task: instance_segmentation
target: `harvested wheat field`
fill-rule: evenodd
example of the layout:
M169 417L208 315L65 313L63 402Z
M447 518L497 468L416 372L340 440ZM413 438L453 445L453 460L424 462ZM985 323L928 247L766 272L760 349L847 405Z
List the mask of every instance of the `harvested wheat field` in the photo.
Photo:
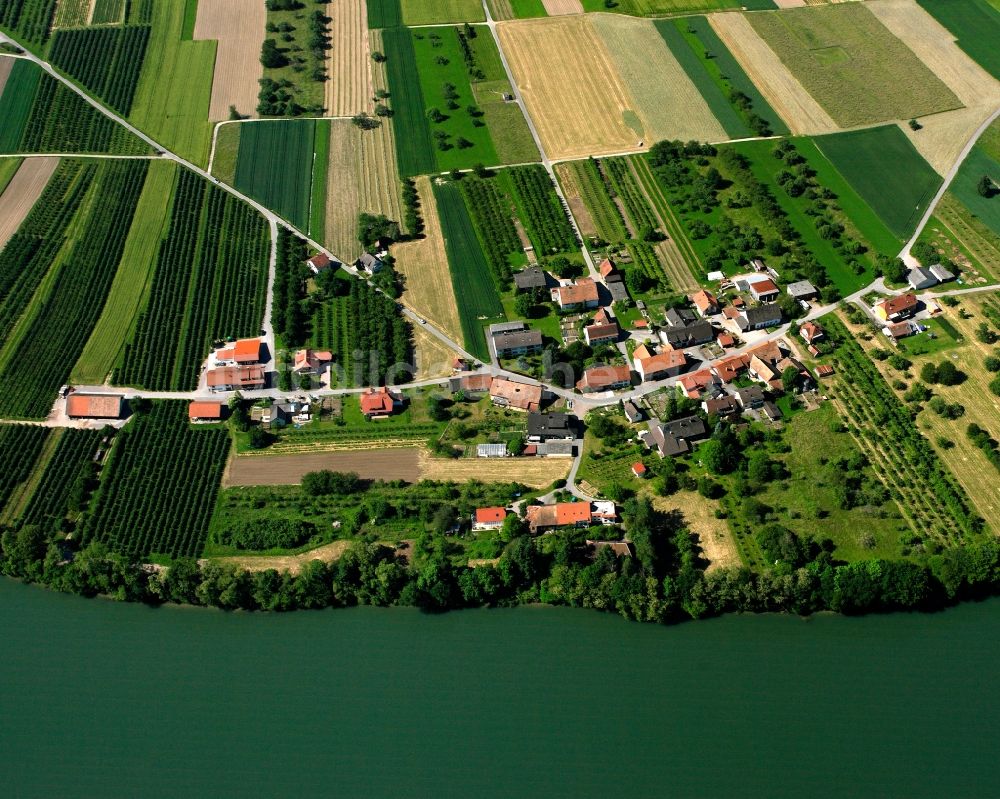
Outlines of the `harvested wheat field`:
M555 16L573 14L582 14L584 11L580 0L542 0L546 13L550 16Z
M637 114L637 104L622 81L610 53L586 15L558 18L504 22L496 25L502 45L529 112L549 157L563 159L638 149L644 135L625 124L625 113Z
M241 0L199 0L194 35L195 40L218 40L209 115L213 122L230 118L230 105L243 115L253 115L257 105L259 86L258 82L264 73L259 58L266 20L266 11L264 3Z
M328 7L328 14L332 19L330 26L333 47L328 51L327 69L329 78L325 88L325 105L329 116L352 116L361 112L373 110L371 71L373 62L370 57L366 0L337 0Z
M357 217L360 212L382 213L394 220L401 219L400 183L396 167L391 125L384 123L375 130L363 131L346 119L330 121L331 133L327 186L325 244L341 260L351 262L361 255L362 249L356 237Z
M40 196L59 163L59 157L30 157L24 159L14 176L0 197L0 250L4 247L20 226Z
M395 269L405 280L403 299L406 304L456 341L462 341L462 332L439 218L429 177L419 177L416 181L420 204L420 212L424 220L424 238L395 245L391 251L396 260Z
M507 482L516 481L532 488L546 488L557 480L564 480L568 475L571 465L571 459L551 458L486 459L474 458L445 459L433 458L422 452L420 458L421 478L446 481L463 482L471 480L486 482Z
M266 456L237 456L232 458L223 477L224 487L262 485L297 485L306 473L327 469L335 471L354 472L364 479L405 480L412 482L419 481L421 464L419 451L413 447L402 449L375 449L362 451L322 452Z
M272 556L252 556L248 555L221 557L200 560L199 564L213 563L232 566L252 572L259 572L273 569L279 572L288 572L293 575L298 574L305 565L313 561L318 560L328 563L338 560L347 550L353 542L339 540L296 555Z
M736 13L716 13L708 17L712 27L771 106L781 117L793 134L814 134L834 132L840 129L830 115L818 104L766 43L754 30L744 15Z
M654 508L662 513L679 512L683 518L685 525L691 533L696 535L704 558L709 561L708 571L724 568L742 566L742 561L732 533L725 521L715 517L715 504L695 492L680 491L669 497L651 497Z
M921 118L921 129L913 132L905 122L899 125L921 154L942 176L951 168L965 144L979 126L1000 103L1000 83L969 57L954 41L952 34L912 0L874 0L866 5L887 29L905 44L944 82L966 107Z
M414 358L416 370L413 379L417 381L449 376L453 373L452 365L458 354L443 342L420 325L413 325L413 336Z

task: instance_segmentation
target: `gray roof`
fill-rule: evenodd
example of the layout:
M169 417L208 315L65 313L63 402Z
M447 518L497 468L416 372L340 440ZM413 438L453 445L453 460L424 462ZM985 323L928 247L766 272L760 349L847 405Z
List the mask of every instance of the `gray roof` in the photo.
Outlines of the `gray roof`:
M931 273L941 282L947 282L954 279L955 275L947 269L942 264L935 264L929 267Z
M669 345L676 347L685 347L707 342L714 338L714 331L710 322L706 320L701 321L682 327L671 327L661 332Z
M617 301L629 299L630 296L626 286L623 282L617 281L608 281L606 285L613 301L617 302Z
M540 456L567 456L572 457L575 452L575 446L573 441L550 441L548 442L537 444L536 454Z
M528 417L527 430L529 437L551 438L573 438L575 434L575 428L572 418L564 413L530 413Z
M665 318L668 324L672 327L678 327L682 328L691 325L697 321L698 317L692 311L685 309L670 308L665 314Z
M547 274L540 268L536 266L530 267L514 274L514 283L518 289L545 288L548 284Z
M781 322L782 316L780 307L776 305L763 305L749 308L743 311L738 322L741 329L762 324L769 324Z
M505 332L525 330L527 327L526 323L522 321L514 321L512 322L499 323L490 325L489 332L491 336L495 334Z
M782 413L776 404L770 401L766 401L762 407L764 413L770 420L777 420L782 417Z
M706 436L708 432L705 422L699 416L688 416L665 423L664 426L667 432L679 438L691 440Z
M929 287L935 285L939 282L938 278L934 275L930 269L920 268L914 268L907 273L907 281L913 289L920 289Z
M795 298L803 298L815 295L817 291L816 287L808 281L803 280L789 284L786 288L787 294Z
M536 330L522 330L499 333L493 336L494 346L498 352L517 349L538 347L542 347L542 334Z
M765 401L765 396L763 390L758 386L751 386L737 390L737 396L740 402L744 407L750 404L755 404Z
M622 404L623 410L627 419L632 422L636 422L642 419L642 413L632 401L624 401Z
M508 453L506 443L489 443L477 445L477 457L506 457Z

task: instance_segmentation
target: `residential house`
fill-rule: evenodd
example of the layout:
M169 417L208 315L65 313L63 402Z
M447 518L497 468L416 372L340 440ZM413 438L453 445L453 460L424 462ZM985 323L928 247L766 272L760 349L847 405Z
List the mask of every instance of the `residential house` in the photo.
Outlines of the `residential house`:
M659 337L661 341L674 349L682 349L707 343L712 341L714 337L714 330L710 322L705 319L683 327L670 327L659 331Z
M311 417L311 410L308 403L300 403L295 401L277 402L269 401L262 405L256 405L251 408L251 421L260 423L262 427L267 429L284 426L296 422L308 422Z
M66 415L72 419L92 418L97 419L117 419L121 416L124 399L123 395L111 394L88 394L72 393L66 399Z
M384 265L380 259L371 253L365 252L355 261L355 267L359 270L373 275L381 271Z
M807 321L799 327L799 334L804 341L808 344L812 344L825 338L825 333L819 324L811 321Z
M490 396L493 403L500 407L505 407L520 411L530 412L539 410L542 397L542 387L513 381L503 378L494 378L490 388Z
M477 445L477 457L484 458L502 458L510 456L506 443L500 443L482 443Z
M604 280L610 294L613 302L629 299L629 293L622 274L615 267L610 260L606 259L599 265L599 273Z
M589 527L592 522L592 514L590 502L569 502L549 505L534 505L527 507L526 516L531 534L535 534L560 527L570 526L579 527Z
M527 441L536 443L557 440L573 440L576 436L576 427L574 418L564 413L543 413L533 412L529 414L527 426Z
M298 374L318 374L325 370L327 364L333 360L332 352L326 351L316 351L309 349L300 349L294 354L293 371Z
M592 503L592 520L600 523L606 526L617 523L617 510L614 502L606 500L597 500Z
M809 300L815 298L818 294L816 287L808 281L802 280L790 284L785 288L788 295L797 300L802 301Z
M206 372L206 379L208 388L213 391L257 390L266 387L266 375L263 366L254 365L252 366L228 366L211 369Z
M621 558L625 557L630 558L634 556L632 544L626 541L616 541L594 540L586 539L586 545L593 548L595 554L603 549L609 549L616 557Z
M686 453L691 450L691 443L707 437L708 433L707 427L702 419L696 416L689 416L666 423L655 421L649 421L649 443L656 447L661 457L672 457Z
M675 376L681 373L687 364L686 354L681 350L668 350L662 353L645 358L636 358L635 365L641 381L657 380Z
M493 507L477 508L472 519L473 525L473 530L479 531L500 529L502 527L507 515L506 509L502 507L497 506Z
M705 412L710 415L714 415L723 418L739 415L741 411L741 407L734 396L728 395L724 395L717 398L711 398L707 399L702 402L702 407Z
M731 348L736 345L736 338L731 334L727 332L720 332L716 339L718 345L724 349Z
M742 408L746 410L762 407L766 399L764 392L759 386L751 386L745 388L739 389L736 394L737 400Z
M548 288L549 277L544 270L537 266L531 266L514 274L514 282L517 291L525 291L537 289L544 289Z
M783 317L779 306L772 304L743 309L736 321L739 328L743 332L762 329L779 325Z
M687 309L672 307L666 311L664 315L666 321L669 326L679 328L684 328L695 323L698 319L695 313Z
M220 421L223 417L226 407L223 403L207 401L192 401L189 405L188 411L189 421L194 422L202 422L206 421L215 422Z
M576 282L553 289L553 296L562 310L573 310L595 308L599 305L599 297L596 282L591 278L580 278Z
M762 414L771 422L779 421L782 417L782 413L776 404L770 401L767 401L762 405L761 410Z
M883 322L897 322L911 317L917 312L918 304L917 295L910 293L900 295L888 298L874 306L876 316Z
M621 332L616 320L606 309L602 308L597 312L591 324L584 328L584 337L588 345L593 346L599 344L616 342Z
M932 287L939 282L936 276L932 273L930 269L922 268L915 268L908 271L906 279L911 288L915 290L920 290Z
M719 392L721 385L721 380L708 369L703 369L680 378L679 385L684 396L690 399L699 399L705 396L710 396Z
M715 363L711 368L712 372L718 376L722 383L732 383L747 369L750 357L746 352L742 354L723 359Z
M369 419L388 416L400 409L403 403L402 396L384 386L377 388L370 388L360 396L360 408L363 415Z
M315 274L317 274L330 268L333 264L332 259L325 253L321 252L308 259L307 263L311 271Z
M488 374L476 374L453 378L449 382L450 389L453 393L461 391L471 395L481 395L489 392L491 388L493 380L492 376Z
M889 325L882 330L886 336L890 338L895 342L901 339L915 334L919 329L917 325L911 321L901 321Z
M633 401L629 400L622 403L623 412L629 422L634 424L640 422L643 418L643 412L635 405Z
M702 317L707 317L719 313L719 304L716 296L706 290L701 290L690 296L690 299Z
M606 391L631 386L631 371L627 365L614 366L598 365L585 370L581 379L576 384L576 388L583 393Z
M543 339L540 331L529 329L514 331L507 331L495 334L492 338L492 345L498 358L508 358L542 351L543 345Z
M778 298L780 291L777 285L771 279L765 279L749 284L749 292L752 298L757 301L763 303L769 303L774 301Z
M233 364L242 366L256 364L261 361L261 340L257 337L238 340L227 346L216 351L215 358L216 362L221 365L229 365Z
M781 372L776 362L769 362L762 359L756 355L752 355L748 364L748 368L749 376L753 379L765 383L770 384L776 380L780 382Z

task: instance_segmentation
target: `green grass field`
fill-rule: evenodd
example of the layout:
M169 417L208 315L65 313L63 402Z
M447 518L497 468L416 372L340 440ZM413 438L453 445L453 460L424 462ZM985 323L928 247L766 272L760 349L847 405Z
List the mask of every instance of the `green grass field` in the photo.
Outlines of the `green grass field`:
M124 247L119 269L116 273L104 308L71 374L71 383L93 385L103 383L117 362L138 313L144 308L148 295L157 254L169 220L176 167L172 161L155 161L150 163L148 173Z
M511 18L511 14L506 10L508 6L512 14L512 18L517 19L546 17L547 13L542 0L488 0L494 20Z
M434 184L435 200L437 204L456 298L467 351L484 361L490 360L483 330L484 322L502 321L504 317L503 308L492 278L490 269L476 234L460 191L454 183Z
M436 168L435 151L429 123L425 114L424 100L418 75L412 36L409 28L393 27L383 31L383 45L387 56L386 67L393 113L392 122L394 129L396 154L401 178L434 172Z
M961 107L961 103L946 85L937 77L860 2L789 9L778 12L747 15L748 21L808 91L839 125L846 127L916 117Z
M403 21L407 26L468 22L481 22L485 20L481 0L400 0Z
M257 200L303 230L309 228L314 158L314 147L319 127L324 130L329 138L329 124L318 126L314 119L245 123L241 132L235 177L235 187Z
M776 8L771 0L748 0L744 2L737 0L614 0L616 4L612 8L607 7L604 0L582 0L582 6L586 12L613 12L637 16L665 15L738 8L745 6L750 10Z
M323 238L326 218L326 205L331 124L329 120L318 120L315 125L314 154L312 170L312 183L310 207L309 236L317 240Z
M41 71L26 60L17 60L9 75L0 100L0 119L4 120L0 128L0 152L16 152L19 148L42 75Z
M1000 79L1000 10L988 0L917 0L920 6L933 16L956 37L958 45L972 58L996 78Z
M398 27L403 24L400 0L367 0L367 20L369 29L384 29Z
M23 159L19 158L4 157L0 159L0 195L1 195L15 175L21 164Z
M895 124L881 127L822 136L814 139L820 150L847 181L875 212L897 238L906 240L943 180L927 163Z
M446 133L446 138L435 139L434 146L437 165L440 172L458 168L469 168L478 163L496 165L499 159L487 126L475 99L455 28L444 27L412 30L415 59L423 100L428 115L436 108L445 118L440 122L430 121L431 134L437 138ZM474 106L475 116L468 109Z
M227 183L233 184L235 180L236 166L240 140L240 133L243 127L243 123L235 122L220 125L215 135L216 141L214 158L211 171L214 176Z
M212 130L209 118L209 109L217 45L215 41L183 41L186 4L181 2L154 3L152 13L152 31L129 119L138 127L173 151L201 166L207 166Z
M994 181L994 185L1000 184L1000 159L991 155L983 145L979 144L971 152L962 165L950 189L973 215L996 235L1000 237L1000 189L994 189L994 194L988 198L978 194L977 185L983 176L987 175Z

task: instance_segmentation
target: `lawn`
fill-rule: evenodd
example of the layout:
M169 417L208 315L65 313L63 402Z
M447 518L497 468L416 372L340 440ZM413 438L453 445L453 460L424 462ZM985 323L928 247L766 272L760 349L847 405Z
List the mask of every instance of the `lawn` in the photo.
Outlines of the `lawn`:
M93 385L103 383L114 367L129 335L135 318L146 304L157 254L169 219L176 168L174 163L166 161L151 162L148 173L125 244L120 265L112 283L109 295L99 319L86 344L71 374L71 383Z
M491 10L492 15L495 20L508 19L518 19L544 17L548 15L542 0L487 0Z
M329 123L323 124L310 119L258 122L244 124L240 136L235 176L235 187L262 203L301 229L308 229L310 222L310 208L314 162L314 147L318 136L329 139Z
M938 319L927 319L920 323L929 329L923 332L899 341L899 350L909 356L929 355L953 348L961 343L957 333L951 324Z
M484 321L504 321L503 308L496 290L487 260L477 237L460 191L454 183L442 183L434 185L434 193L438 208L455 295L458 300L460 318L467 351L486 361L490 359L483 331Z
M892 125L823 136L813 139L820 150L854 189L868 204L897 238L904 240L909 236L942 181L941 177L929 166L898 127Z
M240 133L244 124L236 122L219 125L215 134L215 152L211 171L214 176L227 183L233 184L235 180L236 166L240 141Z
M392 120L399 173L402 178L434 172L436 167L435 151L418 74L412 34L408 28L394 27L385 30L382 34L384 48L387 58L385 63L393 113Z
M439 171L448 171L454 168L470 168L477 163L496 165L499 159L481 109L476 102L457 31L454 27L440 27L412 31L415 61L420 81L421 91L435 144L436 161ZM434 108L440 113L439 122L433 119Z
M840 126L847 127L922 116L961 107L961 103L951 90L937 77L860 2L789 9L777 12L746 15L748 21L813 97Z
M481 0L400 0L403 22L408 26L463 22L483 22L485 18Z
M1000 40L1000 11L987 0L917 0L920 6L934 17L956 37L958 45L974 60L996 78L1000 79L1000 49L997 45Z
M1000 159L991 155L983 145L979 143L971 152L962 165L950 189L974 217L987 227L995 235L1000 236L1000 170ZM977 184L985 174L994 181L994 190L991 197L983 197L977 190Z

